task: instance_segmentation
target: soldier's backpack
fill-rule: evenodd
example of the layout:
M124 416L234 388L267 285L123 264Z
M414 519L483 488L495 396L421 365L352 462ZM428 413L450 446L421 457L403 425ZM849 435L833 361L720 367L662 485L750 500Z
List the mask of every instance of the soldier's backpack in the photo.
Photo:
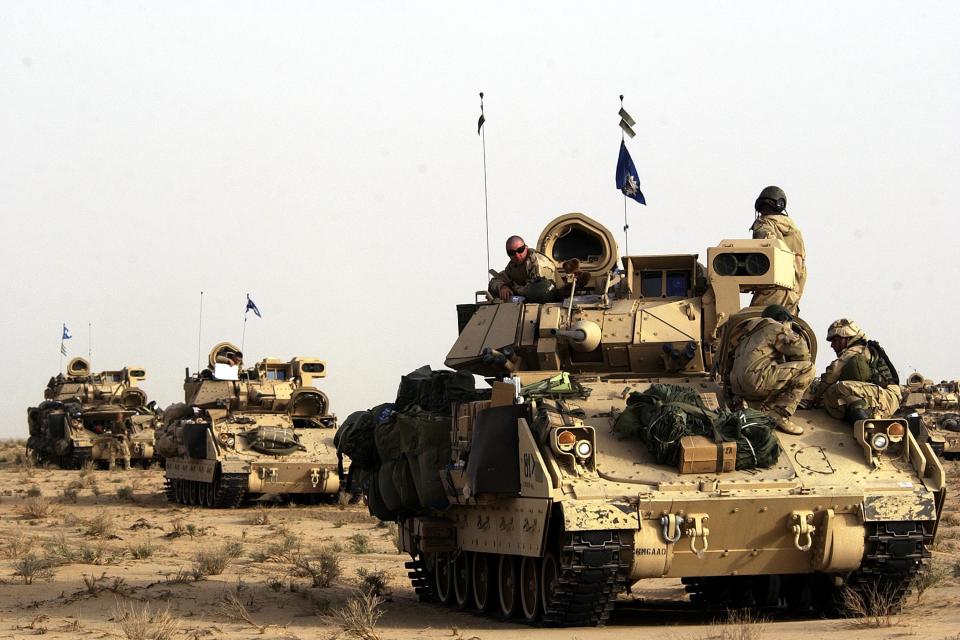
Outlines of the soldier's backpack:
M868 340L866 344L871 354L871 363L872 375L871 382L880 386L895 385L899 385L900 381L898 373L892 362L880 344L873 340Z
M338 457L347 456L350 460L351 466L355 466L359 469L372 469L376 467L378 460L374 432L377 423L383 421L393 409L393 404L385 403L365 411L359 411L351 413L339 428L334 438L334 444L337 450Z

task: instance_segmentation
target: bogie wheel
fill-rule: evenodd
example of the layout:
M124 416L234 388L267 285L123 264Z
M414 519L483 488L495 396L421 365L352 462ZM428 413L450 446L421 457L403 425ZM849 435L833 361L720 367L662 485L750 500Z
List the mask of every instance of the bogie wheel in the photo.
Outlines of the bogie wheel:
M560 586L560 569L556 554L550 550L544 557L541 562L540 580L541 600L543 611L549 611L555 608L555 604L558 594L557 592Z
M454 601L458 609L466 609L471 607L473 603L471 591L471 573L473 556L474 554L470 552L461 551L451 563L454 597Z
M435 577L435 587L438 599L443 604L450 604L453 598L453 568L450 553L446 552L437 554L436 559L436 565L434 573Z
M516 616L519 609L519 573L516 559L509 555L500 555L498 562L498 575L497 586L501 617L508 619Z
M540 618L542 614L540 587L540 559L531 557L523 557L521 561L519 588L522 613L525 621L529 623L536 623Z
M184 493L185 485L183 479L173 479L175 496L177 504L186 504Z
M199 495L200 483L194 479L189 482L189 500L190 504L195 506L199 504Z
M203 483L201 495L202 499L202 506L209 508L213 507L214 499L214 492L215 490L213 481L208 483Z
M471 588L474 607L482 612L490 612L496 604L496 582L495 575L496 567L494 563L495 555L492 559L490 555L483 553L472 553Z

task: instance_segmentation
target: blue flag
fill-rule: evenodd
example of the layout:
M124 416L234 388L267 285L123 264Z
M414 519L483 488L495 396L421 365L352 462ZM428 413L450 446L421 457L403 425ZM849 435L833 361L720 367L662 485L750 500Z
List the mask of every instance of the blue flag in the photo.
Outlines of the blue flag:
M622 140L616 171L616 186L624 195L633 199L641 204L646 204L645 198L640 189L640 182L639 177L631 157L623 141Z
M63 326L62 340L65 340L72 339L72 337L69 333L69 331L65 324Z
M247 301L245 310L245 314L252 310L258 318L262 316L260 311L254 302L247 293Z

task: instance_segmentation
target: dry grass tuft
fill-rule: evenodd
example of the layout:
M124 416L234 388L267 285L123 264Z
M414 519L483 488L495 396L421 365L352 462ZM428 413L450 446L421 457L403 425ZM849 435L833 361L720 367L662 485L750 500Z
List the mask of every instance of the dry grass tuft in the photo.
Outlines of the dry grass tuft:
M362 640L381 640L381 636L377 633L376 626L383 614L382 606L384 602L379 596L360 593L347 601L344 606L333 610L330 616L335 624L339 626L344 633Z
M726 619L711 626L711 630L717 631L709 637L721 640L759 640L763 635L766 629L767 619L748 609L728 610Z
M224 616L234 621L247 624L256 629L260 634L264 633L267 627L266 625L261 625L255 622L249 612L246 605L241 601L236 593L232 591L228 591L224 593L220 606L220 609Z
M82 577L85 589L79 593L95 597L104 592L110 592L120 596L126 596L133 592L131 586L127 585L124 578L120 577L108 577L104 571L100 576L87 576L85 573Z
M148 559L153 556L154 552L156 551L156 547L150 541L142 543L136 544L129 547L129 551L132 558L138 560L143 560Z
M897 613L899 612L900 602L895 589L883 583L866 583L859 589L844 587L842 594L842 605L848 616L852 617L855 624L862 627L869 628L889 627L898 623Z
M56 515L57 511L54 505L47 498L35 496L26 498L17 506L17 510L21 517L28 520L38 520L47 518Z
M113 533L114 527L114 520L104 511L99 511L89 520L85 524L85 535L93 537L108 537Z
M27 497L39 497L42 495L42 491L39 486L33 484L26 492Z
M35 538L29 538L18 532L15 536L7 540L0 549L0 556L11 559L16 559L21 557L33 548L37 541Z
M246 519L246 524L254 526L264 526L270 524L270 514L267 509L260 505L253 511L251 511Z
M242 554L242 544L235 542L228 542L218 548L207 550L202 550L196 554L194 573L200 576L221 575L226 568L230 564Z
M916 592L916 601L919 603L927 589L939 585L950 577L950 570L946 565L938 561L934 560L926 568L926 570L919 574L913 585Z
M119 501L126 502L135 502L134 487L127 485L117 489L116 494Z
M169 605L165 608L156 612L152 612L149 603L137 603L129 601L122 601L117 604L114 617L122 632L124 637L130 640L169 640L173 638L179 627L179 623L169 611Z

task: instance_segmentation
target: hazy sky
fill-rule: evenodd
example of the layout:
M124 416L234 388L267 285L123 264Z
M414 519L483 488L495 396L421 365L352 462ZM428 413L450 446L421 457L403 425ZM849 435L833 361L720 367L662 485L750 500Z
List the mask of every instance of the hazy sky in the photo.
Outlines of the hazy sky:
M958 308L957 190L960 153L960 4L949 2L555 2L545 3L51 2L0 2L0 251L3 312L0 316L0 436L25 436L25 414L59 364L60 326L71 327L70 355L86 355L88 322L93 324L93 369L146 366L146 391L162 405L182 399L183 369L197 364L199 292L204 290L203 353L223 338L239 342L247 291L264 313L247 324L246 360L300 354L328 359L330 377L322 384L339 416L392 398L401 374L426 362L439 367L456 335L456 307L486 285L478 92L485 91L491 243L495 268L504 265L503 239L515 232L534 242L545 222L569 210L589 213L622 236L623 199L613 184L619 142L618 93L637 121L638 136L629 144L649 206L629 205L631 253L700 253L723 238L744 237L753 218L753 202L762 186L780 184L807 241L809 277L801 312L821 334L835 317L851 316L884 345L903 373L916 368L935 378L960 377L953 326ZM828 348L824 341L817 368L826 366Z

